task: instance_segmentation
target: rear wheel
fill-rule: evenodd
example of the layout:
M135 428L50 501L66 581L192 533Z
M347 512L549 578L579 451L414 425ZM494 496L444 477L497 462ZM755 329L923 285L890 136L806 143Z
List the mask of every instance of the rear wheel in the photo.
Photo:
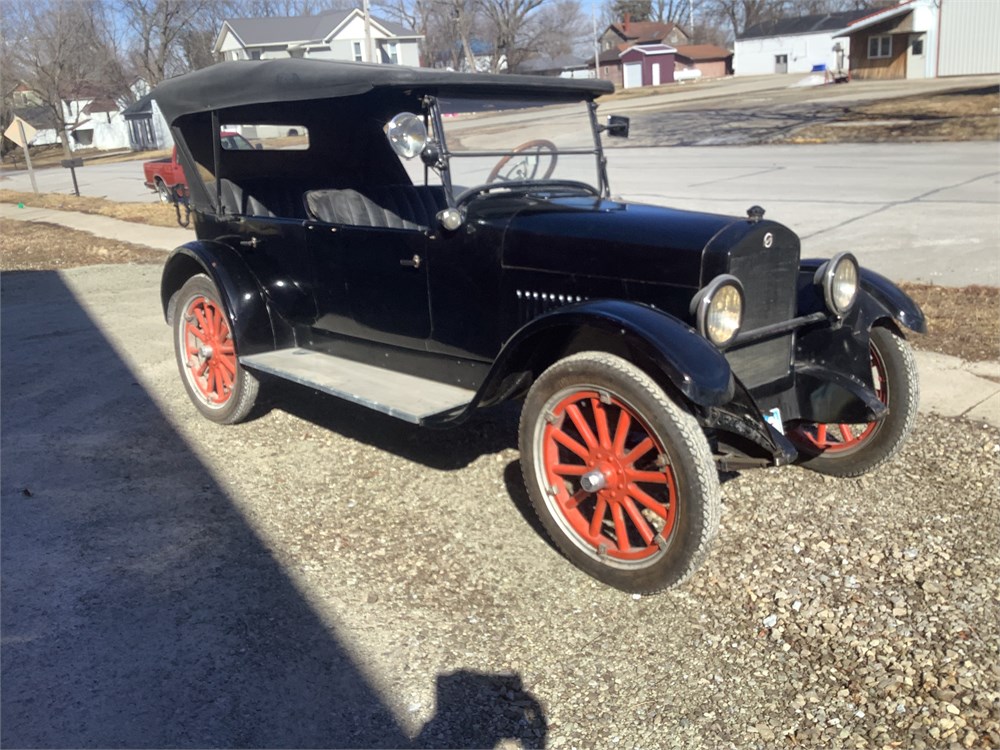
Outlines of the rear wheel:
M877 327L871 330L870 359L876 396L888 407L888 413L880 421L858 424L798 424L788 435L800 451L800 464L810 469L833 476L852 477L866 473L886 462L898 452L911 430L918 409L919 389L916 365L908 343L888 329Z
M159 200L163 203L173 203L173 197L170 189L166 185L162 179L156 177L155 185Z
M646 373L617 356L589 351L559 361L540 376L527 395L519 426L522 470L533 507L555 544L575 565L599 580L625 591L645 593L664 589L686 581L706 557L718 527L720 507L719 481L706 440L695 418L677 406Z
M259 389L259 381L239 364L229 319L217 288L207 276L200 274L188 280L178 293L173 319L175 350L179 371L186 390L193 403L204 416L218 423L231 424L244 420L253 408Z

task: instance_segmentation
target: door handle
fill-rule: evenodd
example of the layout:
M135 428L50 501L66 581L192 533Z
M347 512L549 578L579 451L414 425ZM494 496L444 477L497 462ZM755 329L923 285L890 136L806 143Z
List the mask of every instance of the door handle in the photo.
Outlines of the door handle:
M415 268L419 268L422 262L421 256L415 254L409 259L404 259L400 260L400 265Z
M256 235L249 240L241 240L239 244L244 247L248 247L256 249L260 243Z

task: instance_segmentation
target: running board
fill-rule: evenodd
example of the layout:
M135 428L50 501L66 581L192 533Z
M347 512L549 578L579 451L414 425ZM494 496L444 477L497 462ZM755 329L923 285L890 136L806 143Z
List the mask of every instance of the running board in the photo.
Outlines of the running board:
M292 348L241 357L240 361L243 365L326 393L415 424L420 424L428 418L466 406L474 399L475 391L365 364L301 348Z

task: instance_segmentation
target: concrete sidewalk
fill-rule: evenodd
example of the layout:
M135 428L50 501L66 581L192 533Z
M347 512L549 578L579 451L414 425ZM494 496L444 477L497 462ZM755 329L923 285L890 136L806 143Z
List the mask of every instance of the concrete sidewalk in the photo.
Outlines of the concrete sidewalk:
M0 217L25 221L51 223L90 233L100 237L141 245L170 252L178 246L195 239L194 228L170 228L130 222L92 214L32 207L18 208L17 204L7 203L0 203Z
M955 357L929 352L917 352L916 357L921 380L921 411L946 416L961 417L1000 428L1000 360L981 363L969 363ZM156 227L94 215L40 208L17 208L15 204L0 203L0 218L56 224L91 233L96 236L144 245L167 251L196 238L192 229Z

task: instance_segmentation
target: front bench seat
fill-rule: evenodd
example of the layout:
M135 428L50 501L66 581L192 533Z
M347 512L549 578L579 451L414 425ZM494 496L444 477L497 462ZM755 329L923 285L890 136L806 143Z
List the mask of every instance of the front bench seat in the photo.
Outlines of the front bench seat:
M428 229L435 224L437 213L446 206L443 187L437 186L384 185L366 189L364 194L352 189L328 189L307 191L304 195L307 212L310 217L323 222L367 227L418 230Z

